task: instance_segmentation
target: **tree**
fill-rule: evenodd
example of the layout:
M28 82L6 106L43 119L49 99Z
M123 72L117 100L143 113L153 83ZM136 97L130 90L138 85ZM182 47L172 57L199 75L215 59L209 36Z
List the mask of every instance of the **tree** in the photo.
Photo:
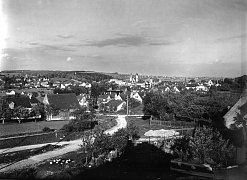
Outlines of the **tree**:
M28 118L30 114L29 110L21 106L19 106L15 108L13 112L13 116L15 119L16 117L19 123L20 124L22 120Z
M111 142L112 146L113 149L117 149L118 152L122 151L126 146L128 142L128 133L125 129L121 129L119 130L115 133L113 135L111 138Z
M46 113L46 115L48 118L48 119L52 118L52 115L56 115L55 116L59 114L59 111L60 109L51 104L52 105L45 105L44 109Z
M36 122L36 118L39 117L43 120L45 116L45 112L44 105L40 104L33 106L30 113L30 116L35 118L35 122Z
M129 98L129 107L132 109L137 107L142 104L141 103L141 102L133 98Z
M104 153L108 153L109 152L113 149L111 139L111 137L107 135L102 132L98 132L100 133L95 134L95 137L93 145L94 147L93 156L97 157L98 156Z
M247 104L246 104L244 105L240 108L239 109L239 113L238 111L237 115L234 120L235 120L235 121L234 125L233 125L236 130L240 130L241 132L241 137L238 137L239 140L240 138L240 150L239 148L240 152L236 155L238 155L237 161L241 163L242 163L242 160L240 159L245 159L246 157L246 146L247 142L246 144L247 139L246 134L247 130L246 132L246 119L244 115L245 115L243 110L247 108Z
M97 103L98 96L100 95L101 91L100 92L100 87L98 83L92 83L91 88L91 95L94 99L93 106Z
M81 107L83 108L76 109L75 111L71 112L71 116L72 115L76 117L76 119L81 119L79 120L84 119L85 119L85 116L87 109L86 107Z
M9 108L4 108L1 112L0 110L0 115L2 122L2 124L5 124L5 121L8 120L6 121L11 120L13 112L13 110Z
M93 121L94 117L95 119L95 114L94 110L87 111L87 109L85 108L80 108L71 113L72 115L76 117L76 118L69 122L68 124L64 125L63 130L64 128L66 132L83 131L85 130L94 128L94 127L97 123L97 121Z
M234 157L235 147L227 140L223 139L222 135L217 131L212 128L200 127L195 130L193 137L185 136L179 139L175 139L173 144L171 148L174 152L174 154L178 156L182 161L186 161L188 162L192 161L195 162L195 161L201 164L202 164L206 163L211 165L212 166L222 167L226 167L234 164Z
M181 138L175 139L175 140L172 146L171 145L171 150L172 150L174 155L178 156L182 161L191 161L193 158L193 150L191 146L190 145L190 137L188 136L184 136Z
M239 113L236 114L238 115L234 118L235 122L234 124L235 128L236 129L240 128L242 131L242 139L241 137L243 145L245 141L246 142L246 120L244 118L242 110L241 109Z
M144 106L143 111L145 115L152 115L157 118L165 120L165 116L166 112L168 114L172 113L172 109L168 102L168 97L160 93L156 92L150 92L144 97L143 102Z
M139 134L139 128L138 127L134 125L133 121L129 121L127 125L127 128L126 129L129 139L134 140L138 139L140 137Z
M219 166L228 166L232 164L233 163L234 153L234 146L227 140L223 139L221 134L216 130L213 130L213 128L209 128L204 127L200 128L196 128L194 135L191 139L190 144L193 150L193 156L198 159L200 163L216 164Z

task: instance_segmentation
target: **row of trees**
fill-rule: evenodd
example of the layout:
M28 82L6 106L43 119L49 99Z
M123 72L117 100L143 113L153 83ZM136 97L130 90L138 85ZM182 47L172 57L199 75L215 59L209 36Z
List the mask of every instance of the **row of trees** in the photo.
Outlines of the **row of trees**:
M81 94L89 94L89 89L84 87L75 86L71 86L73 87L70 87L70 89L66 88L65 89L55 88L53 91L54 94L62 94L71 93L75 93L76 95L77 96Z
M208 94L209 95L199 96L195 94L189 93L182 94L182 93L163 94L158 92L150 92L145 96L143 101L144 105L144 114L148 115L152 115L157 118L161 120L172 120L170 114L174 115L177 119L194 121L195 120L203 120L211 122L214 122L222 120L223 115L228 111L228 107L234 105L237 101L240 95L236 94L224 93L217 92L212 95Z
M8 107L5 107L0 113L0 117L4 125L5 121L15 121L17 120L20 124L21 122L21 121L29 118L33 118L36 122L36 119L43 119L45 117L45 113L43 105L39 104L35 106L30 110L28 110L28 109L21 106L15 107L17 108L12 109Z
M171 148L175 156L179 157L181 161L191 162L203 164L209 164L215 167L226 167L232 165L234 165L235 161L235 147L229 141L224 139L220 133L212 128L200 127L202 128L196 128L193 136L185 136L179 139L175 139L174 143Z

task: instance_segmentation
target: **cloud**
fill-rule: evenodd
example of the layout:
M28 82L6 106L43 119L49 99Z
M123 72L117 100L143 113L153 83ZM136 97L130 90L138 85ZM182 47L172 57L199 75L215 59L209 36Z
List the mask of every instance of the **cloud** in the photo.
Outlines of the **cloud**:
M72 58L71 57L67 57L66 61L69 61L67 62L72 61Z
M145 43L145 38L140 36L126 36L124 37L119 37L108 39L103 40L99 41L92 41L87 44L89 46L103 47L108 46L116 46L120 45L123 46L121 45L132 46L140 46L145 44L146 42Z
M30 42L29 45L35 46L40 44L35 42Z
M69 39L75 37L72 35L57 35L57 37L64 39Z
M67 51L73 51L75 50L62 46L64 45L48 45L40 44L39 47L37 47L35 48L40 50L47 51L52 50Z
M153 41L155 42L150 42L149 45L154 46L164 46L177 44L181 42L182 41L165 41L161 42L163 41L159 42L157 42Z
M179 43L180 42L164 41L160 40L161 38L161 37L157 40L156 39L152 39L152 37L143 36L137 35L133 35L118 33L120 34L116 34L121 37L119 37L107 39L99 41L87 41L89 42L85 45L88 46L94 46L98 47L113 46L123 47L136 46L140 46L147 45L156 46L167 45L171 45ZM78 44L75 46L79 46Z
M221 42L233 40L238 39L245 38L245 34L240 34L242 35L238 35L226 37L216 39L216 42Z
M12 57L12 59L21 60L31 60L31 58L29 57Z

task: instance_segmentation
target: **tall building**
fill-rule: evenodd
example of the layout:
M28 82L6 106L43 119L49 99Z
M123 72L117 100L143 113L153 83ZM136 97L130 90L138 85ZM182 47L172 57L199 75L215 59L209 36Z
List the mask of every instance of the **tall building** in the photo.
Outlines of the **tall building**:
M133 77L131 72L130 77L130 82L133 82Z
M138 72L137 74L136 72L135 78L135 82L138 82L139 80Z
M136 75L133 75L131 72L130 77L130 81L131 83L135 83L139 81L139 76L137 72Z

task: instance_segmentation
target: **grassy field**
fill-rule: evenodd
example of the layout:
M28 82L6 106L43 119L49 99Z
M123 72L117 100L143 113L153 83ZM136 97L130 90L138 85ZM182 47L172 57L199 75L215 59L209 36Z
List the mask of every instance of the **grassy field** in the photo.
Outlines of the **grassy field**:
M126 117L127 122L133 121L131 122L135 123L133 124L139 128L139 135L140 137L144 137L145 132L149 131L150 130L154 130L167 129L171 129L170 127L163 125L149 125L149 120L144 120L140 117L132 117L128 116L130 117ZM178 131L183 134L184 133L186 132L182 132Z
M115 117L103 116L101 116L97 117L97 119L99 124L95 126L98 126L94 128L97 128L104 131L111 128L116 125L117 125L117 123L115 119L117 118Z
M3 164L7 163L11 163L19 161L25 159L30 158L28 157L44 153L48 151L51 151L55 149L63 147L64 145L63 146L59 145L55 145L47 144L49 145L45 145L45 146L33 149L24 150L16 152L12 152L3 154L0 154L0 163L4 163Z
M136 114L139 115L143 115L143 111L144 105L142 104L138 106L138 107L130 109L130 114L132 115Z
M139 135L140 137L144 137L145 132L149 131L150 130L169 129L164 126L156 125L149 125L149 120L147 119L148 120L144 120L140 117L126 117L127 122L133 121L131 122L135 123L133 124L139 128Z
M37 135L39 134L33 135L20 137L5 139L0 140L0 149L6 148L10 148L18 146L31 145L35 144L48 143L60 141L65 141L78 139L85 135L86 132L90 133L90 130L84 130L86 131L77 132L67 133L63 131L53 132ZM115 120L115 117L111 117L103 116L97 118L99 122L99 125L96 125L95 128L96 129L100 131L105 131L103 130L109 129L117 124ZM47 123L52 123L49 125L54 125L52 126L47 126L47 127L60 129L63 126L61 125L58 126L57 121L52 121L54 122L48 122L44 123L47 125ZM30 130L25 128L25 126L21 129L24 131L19 131L17 132L22 132L26 131L27 132L31 132L26 130ZM33 130L38 129L33 127L36 124L32 122L32 126L30 126ZM25 123L26 124L13 124L17 127L19 125L27 125L29 125ZM14 130L14 126L13 126L11 130ZM26 126L26 128L29 128L29 126ZM63 122L65 121L61 121L59 122ZM41 130L42 132L42 128L40 128ZM37 124L39 124L39 123L35 123ZM0 125L3 126L5 125Z
M0 124L0 137L12 135L15 135L29 133L38 132L42 132L42 131L44 127L48 127L51 129L59 129L69 122L70 121L40 121L38 122L27 122L19 124L18 123L8 124Z

